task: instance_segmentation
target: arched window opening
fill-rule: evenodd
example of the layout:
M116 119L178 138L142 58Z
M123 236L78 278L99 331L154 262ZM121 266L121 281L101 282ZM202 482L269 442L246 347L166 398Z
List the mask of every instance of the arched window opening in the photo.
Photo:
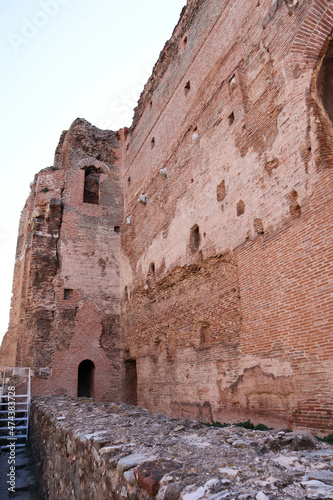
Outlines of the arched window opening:
M84 193L84 197L83 201L86 203L99 204L99 194L100 174L95 167L88 167L85 171Z
M79 364L78 369L78 389L77 393L78 397L83 397L94 398L94 377L95 367L94 363L90 360L86 359Z
M130 359L125 361L125 380L124 395L125 403L132 405L137 405L137 377L136 360Z
M321 67L318 75L318 79L317 83L318 93L321 99L325 109L328 114L331 121L333 122L333 41L331 41L329 45L326 53L322 61Z

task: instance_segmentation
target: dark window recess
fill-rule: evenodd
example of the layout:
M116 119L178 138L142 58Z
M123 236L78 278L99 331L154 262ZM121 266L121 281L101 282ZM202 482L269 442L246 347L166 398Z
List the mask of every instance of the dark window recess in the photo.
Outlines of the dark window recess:
M152 262L150 265L150 274L155 275L155 263Z
M191 228L190 233L190 247L192 251L197 251L199 247L200 243L200 237L199 226L196 224Z
M319 95L332 123L333 121L333 93L332 89L333 75L333 41L331 41L329 45L326 53L322 61L322 63L318 77L317 86Z
M124 383L125 391L125 403L132 405L137 405L137 377L136 360L132 359L125 361L125 385Z
M114 226L114 232L119 233L120 231L120 226Z
M234 123L235 119L234 113L232 112L228 117L229 126L230 126Z
M78 371L78 389L77 393L78 397L83 397L94 398L94 377L95 367L94 363L90 360L86 359L79 364Z
M205 323L201 325L200 332L200 344L201 346L205 346L210 345L211 341L211 328L209 324Z
M72 300L73 296L73 289L64 289L64 300Z
M99 191L100 175L94 167L90 167L85 170L84 197L83 201L86 203L99 204Z

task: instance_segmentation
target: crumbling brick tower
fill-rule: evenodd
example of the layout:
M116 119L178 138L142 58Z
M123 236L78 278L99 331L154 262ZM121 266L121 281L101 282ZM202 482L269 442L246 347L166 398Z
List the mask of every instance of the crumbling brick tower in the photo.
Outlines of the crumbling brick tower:
M119 147L117 136L114 132L100 131L83 120L77 119L68 131L63 133L56 151L54 165L39 172L31 186L31 192L23 211L20 224L14 277L13 298L9 331L4 339L2 351L7 365L33 367L33 376L32 394L62 394L93 396L98 400L117 399L120 390L119 321L120 308L119 283L120 226L123 205L118 167Z

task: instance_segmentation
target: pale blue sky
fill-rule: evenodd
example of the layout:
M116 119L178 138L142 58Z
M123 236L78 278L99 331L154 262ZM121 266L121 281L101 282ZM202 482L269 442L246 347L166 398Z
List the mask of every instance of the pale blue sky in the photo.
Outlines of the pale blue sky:
M0 62L1 66L0 97L1 118L0 122L1 160L0 233L0 340L7 330L14 258L20 212L29 193L29 184L39 170L53 164L54 153L60 134L78 117L85 118L97 127L116 130L131 123L132 110L159 54L177 22L186 0L91 0L0 0Z

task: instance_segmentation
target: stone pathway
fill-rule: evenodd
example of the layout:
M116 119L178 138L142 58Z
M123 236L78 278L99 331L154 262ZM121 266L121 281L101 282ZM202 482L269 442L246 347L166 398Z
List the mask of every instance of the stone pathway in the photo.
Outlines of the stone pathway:
M7 482L9 479L8 475L10 466L8 462L9 455L7 451L0 451L0 499L3 500L11 499L20 500L38 500L41 498L38 493L34 476L33 469L32 460L29 448L29 447L16 449L15 458L15 492L11 492L7 489L11 486Z

